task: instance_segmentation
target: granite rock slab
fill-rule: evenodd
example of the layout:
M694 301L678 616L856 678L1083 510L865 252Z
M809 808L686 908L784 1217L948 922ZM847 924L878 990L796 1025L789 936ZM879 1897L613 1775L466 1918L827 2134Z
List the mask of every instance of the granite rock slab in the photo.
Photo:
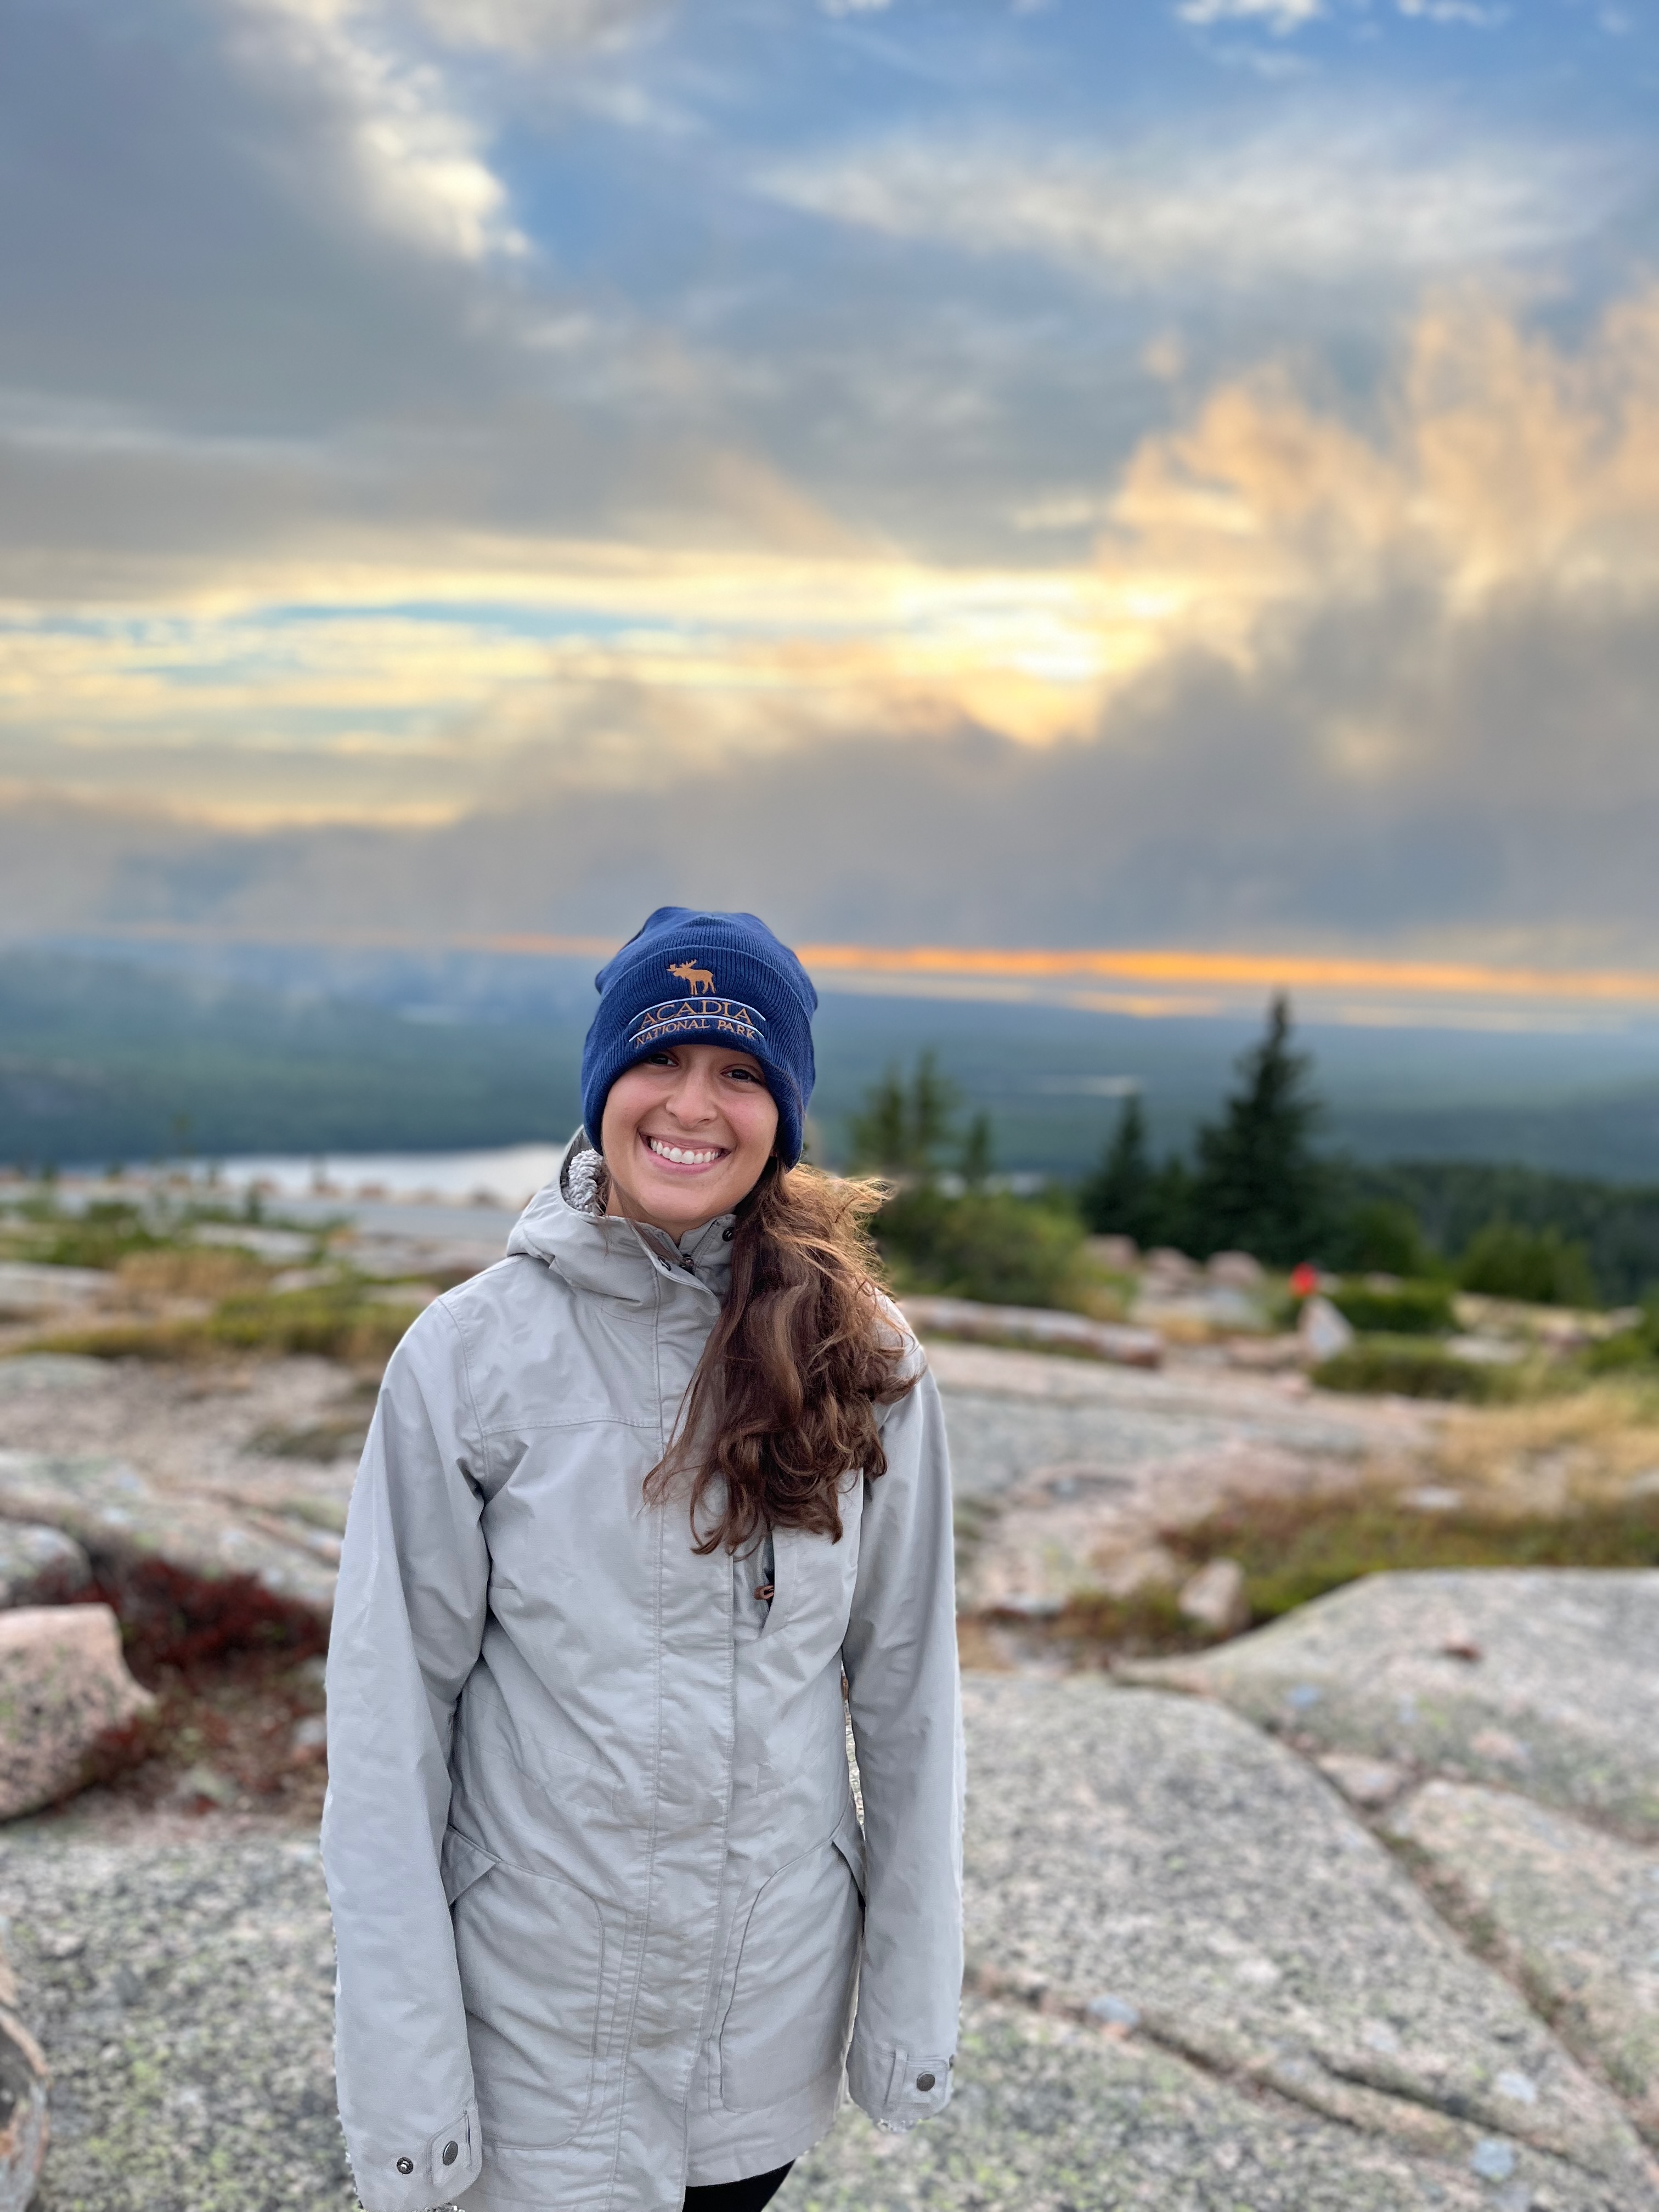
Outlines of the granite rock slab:
M980 1346L933 1342L927 1357L944 1399L957 1489L962 1496L1000 1498L1044 1465L1085 1462L1116 1473L1132 1473L1146 1462L1204 1454L1235 1440L1323 1459L1352 1460L1422 1451L1444 1425L1444 1409L1426 1402L1312 1393L1302 1376L1252 1376L1226 1370L1169 1370L1155 1374L1085 1361Z
M800 2161L774 2202L779 2212L1626 2212L1605 2185L1504 2138L1481 2137L1464 2160L1445 2163L1330 2121L1304 2106L1215 2076L1140 2039L1118 2039L1099 2029L970 1997L965 2007L953 2100L942 2117L904 2136L879 2132L855 2109L844 2110L831 2135Z
M1443 1420L1443 1410L1418 1403L1310 1394L1304 1379L1177 1368L1155 1373L980 1346L933 1341L927 1353L943 1397L958 1507L960 1600L963 1610L1053 1614L1075 1595L1121 1593L1125 1564L1153 1550L1160 1530L1189 1524L1233 1498L1334 1492L1404 1463L1415 1469Z
M1452 1909L1505 1964L1571 2048L1599 2069L1628 2102L1645 2135L1659 2140L1659 1850L1627 1843L1556 1810L1510 1794L1435 1780L1395 1810L1388 1828L1415 1853L1431 1882L1447 1894Z
M1390 1853L1314 1770L1219 1705L1076 1678L1057 1680L977 1675L967 1687L970 1786L964 1887L970 1978L987 1994L1017 1996L1115 2025L1215 2072L1266 2087L1332 2120L1461 2172L1491 2142L1561 2161L1628 2212L1659 2205L1655 2167L1615 2097L1588 2075L1499 1973L1467 1952Z
M16 1393L43 1391L62 1394L100 1391L117 1381L110 1363L85 1355L62 1353L19 1353L0 1357L0 1401Z
M1094 1321L1077 1313L993 1304L953 1297L907 1295L899 1303L912 1328L925 1337L938 1334L963 1339L1030 1346L1039 1350L1055 1350L1133 1368L1155 1370L1162 1364L1164 1346L1155 1330Z
M103 1604L24 1607L0 1613L0 1820L9 1820L71 1794L89 1778L93 1761L106 1741L149 1714L155 1701L129 1674L122 1655L119 1626L112 1611Z
M84 1307L109 1294L114 1279L102 1271L0 1260L0 1320L32 1319Z
M1293 1733L1314 1747L1490 1784L1589 1815L1642 1841L1659 1839L1659 1571L1488 1569L1376 1575L1334 1592L1251 1636L1194 1656L1124 1665L1121 1679L1176 1687L1222 1700L1264 1727Z
M38 1825L0 1842L0 1909L11 1921L23 2015L54 2069L54 2129L34 2212L344 2212L355 2202L334 2108L331 2068L332 1948L316 1848L281 1836L112 1844ZM782 2212L1626 2212L1632 2203L1569 2164L1499 2136L1477 2136L1466 2155L1444 2160L1334 2122L1303 2104L1224 2079L1140 2037L971 1997L966 2004L953 2104L940 2119L906 2137L882 2133L848 2109L827 2140L801 2160L775 2202Z
M1352 1488L1365 1473L1362 1458L1291 1448L1281 1443L1232 1436L1194 1451L1148 1455L1129 1468L1083 1460L1040 1468L1009 1492L968 1565L960 1599L964 1609L1041 1615L1058 1613L1070 1601L1096 1594L1119 1595L1121 1564L1152 1551L1161 1534L1195 1525L1225 1507L1261 1499L1327 1496Z
M89 1594L94 1578L90 1562L83 1547L57 1528L40 1524L0 1521L0 1610L25 1606L71 1602Z
M315 1844L270 1836L176 1843L78 1840L59 1822L30 1824L0 1840L0 1911L8 1917L22 2021L44 2050L52 2071L52 2136L34 2212L344 2212L355 2203L335 2107L331 2074L333 1943Z
M100 1572L129 1573L156 1561L184 1579L204 1583L252 1583L269 1598L325 1620L331 1615L339 1545L337 1535L301 1523L290 1528L276 1516L241 1508L200 1492L166 1491L118 1459L0 1450L0 1520L45 1524L59 1529L82 1545Z

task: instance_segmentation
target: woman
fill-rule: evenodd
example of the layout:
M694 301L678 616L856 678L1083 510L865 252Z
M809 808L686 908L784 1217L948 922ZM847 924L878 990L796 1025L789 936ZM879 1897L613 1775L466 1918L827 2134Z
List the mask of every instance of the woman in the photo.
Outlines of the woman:
M960 1984L960 1752L947 1456L938 1396L918 1349L869 1285L860 1221L866 1194L799 1167L817 995L795 957L752 916L659 908L604 971L582 1063L585 1132L516 1225L506 1259L440 1300L412 1327L389 1367L350 1509L328 1668L330 1785L323 1847L338 1945L337 2062L342 2115L367 2212L415 2212L454 2200L477 2212L750 2212L830 2124L846 2087L875 2120L904 2130L947 2102ZM862 1825L848 1784L847 1712L862 1777Z

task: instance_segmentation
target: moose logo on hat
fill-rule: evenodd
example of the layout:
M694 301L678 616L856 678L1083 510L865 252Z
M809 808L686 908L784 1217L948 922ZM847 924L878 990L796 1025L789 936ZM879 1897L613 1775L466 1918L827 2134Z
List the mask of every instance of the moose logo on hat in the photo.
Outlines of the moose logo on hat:
M714 979L711 970L688 961L670 965L666 972L684 981L689 992L713 994L714 987Z

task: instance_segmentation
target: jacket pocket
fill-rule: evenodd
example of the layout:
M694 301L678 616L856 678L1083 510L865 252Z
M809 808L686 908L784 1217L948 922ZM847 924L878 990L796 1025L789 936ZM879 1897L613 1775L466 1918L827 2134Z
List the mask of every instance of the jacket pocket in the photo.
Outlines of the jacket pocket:
M847 1863L856 1887L861 1912L867 1896L866 1841L855 1807L850 1802L831 1839Z
M744 1927L732 1990L720 2040L720 2100L729 2111L756 2111L785 2100L838 2075L846 2054L861 1941L861 1838L851 1807L835 1835L779 1869L758 1890Z
M452 1829L445 1838L441 1868L451 1912L477 2100L486 2141L520 2148L554 2148L574 2138L586 2117L593 2090L604 1958L603 1925L598 1908L584 1892L558 1878L532 1875L499 1862Z

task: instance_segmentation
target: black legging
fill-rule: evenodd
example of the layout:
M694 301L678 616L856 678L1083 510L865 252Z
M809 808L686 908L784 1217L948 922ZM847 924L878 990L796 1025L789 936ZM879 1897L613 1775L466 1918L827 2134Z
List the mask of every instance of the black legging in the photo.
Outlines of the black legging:
M729 2184L687 2188L684 2197L684 2212L760 2212L770 2201L791 2170L789 2163L775 2171Z

